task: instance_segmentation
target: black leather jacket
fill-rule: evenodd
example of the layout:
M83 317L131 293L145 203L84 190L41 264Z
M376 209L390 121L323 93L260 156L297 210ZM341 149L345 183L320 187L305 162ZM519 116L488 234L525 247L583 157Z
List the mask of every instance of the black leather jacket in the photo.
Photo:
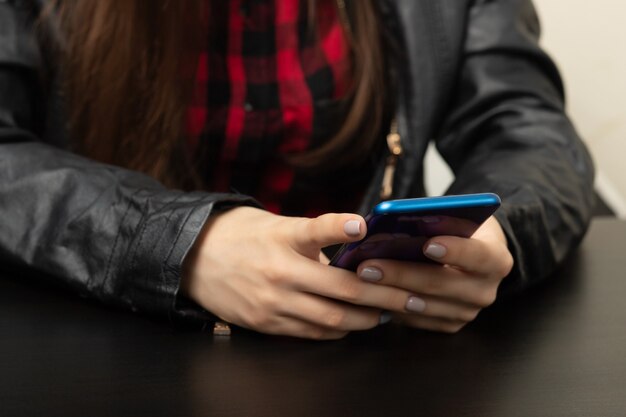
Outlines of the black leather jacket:
M556 67L538 46L539 23L530 0L379 0L383 23L399 48L392 65L398 84L396 113L405 152L396 174L393 198L423 195L423 157L429 140L435 140L438 148L457 176L448 193L496 192L504 203L497 216L507 235L516 261L515 271L503 283L508 290L518 290L548 276L581 239L591 218L593 169L589 155L564 112L562 85ZM44 83L50 57L35 36L32 21L43 1L0 1L0 261L3 265L41 271L81 293L131 310L175 318L199 312L182 304L177 296L183 258L214 208L256 203L247 196L201 192L185 193L165 188L154 180L136 172L96 163L64 150L67 143L61 101L54 79ZM377 202L385 155L380 155L381 163L360 209L364 212ZM55 39L53 27L48 28L47 39Z

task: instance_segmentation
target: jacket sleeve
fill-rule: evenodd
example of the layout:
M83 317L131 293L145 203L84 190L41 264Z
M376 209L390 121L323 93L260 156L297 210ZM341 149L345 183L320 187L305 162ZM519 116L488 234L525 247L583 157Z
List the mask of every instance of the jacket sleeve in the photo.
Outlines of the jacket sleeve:
M8 3L0 3L0 266L27 271L38 271L84 295L139 312L173 318L181 316L208 318L208 314L186 303L177 304L182 261L212 210L237 205L257 205L252 199L243 196L226 194L188 193L166 189L156 181L139 173L98 163L42 142L40 120L45 119L45 109L39 104L45 101L40 84L40 54L24 11Z
M503 292L514 292L548 276L581 240L589 224L593 202L593 166L588 152L565 114L562 84L554 64L538 45L539 22L532 4L529 0L476 0L469 10L463 58L453 105L437 141L437 147L454 172L456 178L447 193L453 194L492 191L502 196L503 205L496 215L507 236L516 264L512 275L503 282Z

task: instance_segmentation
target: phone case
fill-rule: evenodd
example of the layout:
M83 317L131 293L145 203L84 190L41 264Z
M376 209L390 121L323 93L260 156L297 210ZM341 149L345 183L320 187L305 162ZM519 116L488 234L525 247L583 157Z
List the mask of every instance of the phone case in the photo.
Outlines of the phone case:
M366 236L360 241L343 245L331 261L331 265L355 271L361 262L368 259L390 259L419 262L434 262L423 255L423 246L427 240L434 236L449 235L469 238L483 222L497 210L501 203L497 195L491 193L475 194L386 201L378 204L366 218L368 230Z

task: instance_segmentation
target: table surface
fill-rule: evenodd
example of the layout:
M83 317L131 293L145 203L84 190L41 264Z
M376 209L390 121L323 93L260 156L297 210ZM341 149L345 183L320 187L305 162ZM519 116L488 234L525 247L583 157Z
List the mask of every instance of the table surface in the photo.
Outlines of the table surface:
M239 331L229 338L214 338L208 333L174 331L169 325L120 311L111 310L31 278L4 273L0 279L0 416L209 416L393 416L398 415L451 416L626 416L626 222L606 219L595 221L579 252L548 283L515 300L482 313L478 320L457 335L444 335L388 326L352 335L337 342L314 342L272 337Z

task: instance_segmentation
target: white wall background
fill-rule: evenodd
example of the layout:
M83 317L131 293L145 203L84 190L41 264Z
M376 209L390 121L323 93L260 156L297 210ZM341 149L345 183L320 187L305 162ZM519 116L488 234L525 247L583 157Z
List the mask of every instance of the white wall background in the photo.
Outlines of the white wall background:
M561 68L565 80L568 99L568 109L581 134L589 146L595 159L599 172L596 184L598 190L607 201L622 217L626 216L626 0L535 0L544 26L543 44L556 60Z
M534 0L543 25L542 44L558 63L565 81L569 113L582 136L590 148L598 169L596 188L611 207L622 217L626 217L626 0ZM427 162L427 187L430 194L437 195L444 191L451 178L449 171L439 157L430 152Z

